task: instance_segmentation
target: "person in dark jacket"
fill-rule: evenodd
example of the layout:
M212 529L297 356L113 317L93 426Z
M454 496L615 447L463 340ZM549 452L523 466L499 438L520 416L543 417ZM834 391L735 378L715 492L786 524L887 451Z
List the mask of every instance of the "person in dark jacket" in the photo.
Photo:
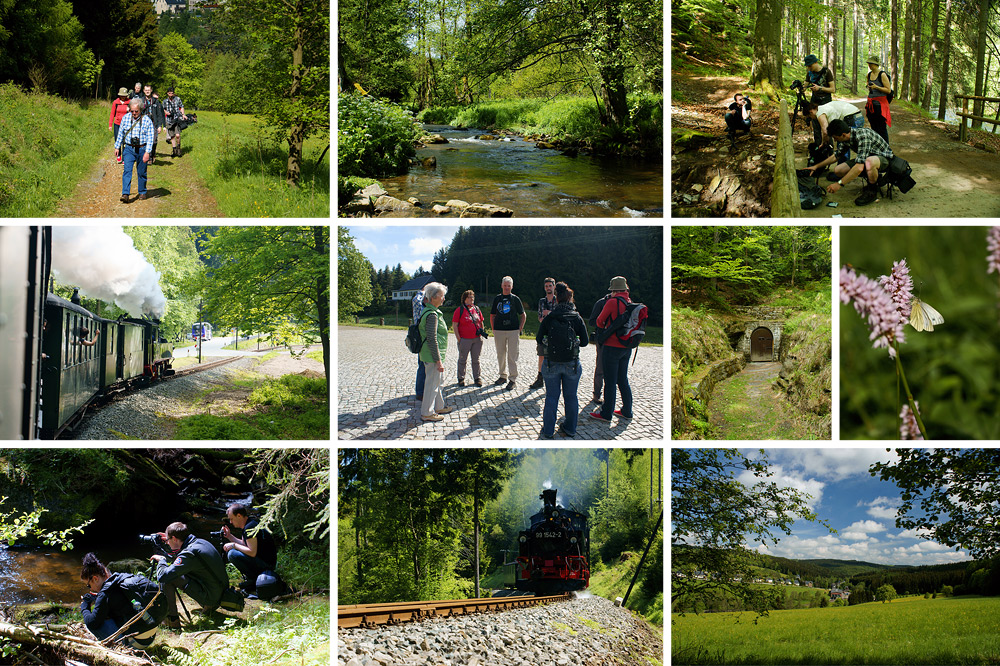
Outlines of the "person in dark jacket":
M579 348L589 344L587 328L573 301L573 292L564 281L555 284L556 307L541 321L535 341L545 347L545 359L542 365L542 371L546 392L541 436L546 439L554 438L556 415L560 393L564 396L565 417L559 428L562 435L571 437L575 435L579 416L579 407L577 391L582 372L582 367L579 360ZM577 345L572 337L579 339Z
M158 97L153 96L152 85L146 84L143 89L144 114L150 117L153 123L155 132L151 151L149 164L152 165L156 156L156 149L158 134L164 131L165 123L165 117L162 105Z
M596 363L594 375L594 385L592 402L598 405L602 404L603 373L602 352L603 345L598 342L597 319L601 313L608 299L613 296L610 292L597 301L593 307L588 323L596 329L592 341L596 350Z
M193 598L201 607L205 614L217 608L228 585L228 577L223 559L214 545L191 534L184 523L175 522L168 525L164 536L168 547L176 554L170 563L163 555L154 555L150 558L158 563L156 577L163 593L167 598L168 610L166 622L168 627L179 628L180 623L176 605L176 590L180 589Z
M99 639L103 640L113 635L139 612L145 608L145 604L134 605L135 597L128 592L131 586L145 588L154 584L142 575L123 573L111 573L94 553L87 553L83 560L81 578L90 591L83 597L80 610L88 630ZM153 618L163 614L158 612L165 603L161 594L149 609L116 640L137 649L147 648L154 642L159 622Z
M229 542L223 545L227 560L237 568L245 578L239 587L249 595L255 593L257 577L262 573L276 568L277 550L273 536L264 528L258 530L259 522L258 518L251 518L247 509L243 504L236 503L229 506L227 510L227 517L232 527L224 526L221 531L223 535Z

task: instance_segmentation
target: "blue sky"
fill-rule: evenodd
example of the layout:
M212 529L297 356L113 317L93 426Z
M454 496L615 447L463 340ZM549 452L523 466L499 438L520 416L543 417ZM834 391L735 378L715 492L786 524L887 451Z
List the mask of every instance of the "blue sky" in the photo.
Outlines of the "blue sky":
M920 537L912 530L903 530L895 527L896 508L901 504L900 491L893 483L881 481L867 472L872 463L893 460L896 456L882 448L859 448L841 449L823 448L793 449L775 448L766 450L773 474L772 480L781 485L790 486L812 495L810 505L819 518L826 520L838 532L834 535L817 523L800 520L794 523L791 536L782 536L777 544L748 543L747 547L772 555L797 559L834 559L857 560L879 563L915 565L938 564L971 559L966 553ZM753 484L754 478L748 471L738 480ZM757 449L745 449L742 454L753 457Z
M434 254L443 247L449 245L459 227L455 225L443 226L389 225L368 226L360 225L343 225L354 239L354 246L370 260L376 271L386 266L395 267L398 262L404 271L412 275L419 266L430 272Z

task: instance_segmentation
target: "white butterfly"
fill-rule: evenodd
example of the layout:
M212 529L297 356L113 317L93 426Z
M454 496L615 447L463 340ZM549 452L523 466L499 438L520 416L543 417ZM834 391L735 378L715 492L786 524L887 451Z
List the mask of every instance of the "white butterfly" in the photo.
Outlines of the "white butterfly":
M934 325L939 325L944 323L943 316L936 310L925 303L914 297L911 302L911 314L908 323L917 331L934 331Z

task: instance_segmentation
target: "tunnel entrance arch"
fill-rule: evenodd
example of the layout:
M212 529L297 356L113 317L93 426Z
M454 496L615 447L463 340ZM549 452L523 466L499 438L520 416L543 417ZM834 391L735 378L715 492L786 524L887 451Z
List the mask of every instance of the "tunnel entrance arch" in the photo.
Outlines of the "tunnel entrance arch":
M770 329L762 326L754 329L750 336L751 340L750 358L751 362L771 362L774 358L773 348L774 344L774 337Z

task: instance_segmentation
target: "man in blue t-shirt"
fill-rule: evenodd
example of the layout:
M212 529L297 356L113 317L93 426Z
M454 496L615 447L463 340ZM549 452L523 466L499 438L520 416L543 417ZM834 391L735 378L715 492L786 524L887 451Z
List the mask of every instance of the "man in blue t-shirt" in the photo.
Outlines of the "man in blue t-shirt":
M513 390L517 376L517 363L519 348L519 338L526 321L526 315L520 299L512 293L513 279L509 276L504 276L501 285L502 293L496 296L491 307L490 322L494 337L500 376L494 384L501 385L507 382L505 390ZM508 356L510 361L510 373L507 372L507 362Z

